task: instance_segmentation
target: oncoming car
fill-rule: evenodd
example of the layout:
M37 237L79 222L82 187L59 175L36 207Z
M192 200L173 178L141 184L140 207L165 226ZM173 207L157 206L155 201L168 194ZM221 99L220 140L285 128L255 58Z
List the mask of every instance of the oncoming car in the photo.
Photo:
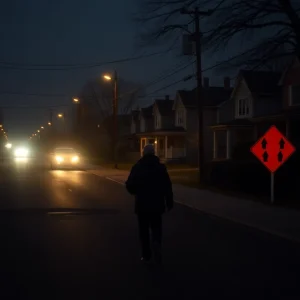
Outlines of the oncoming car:
M51 156L51 169L67 168L78 169L82 167L82 164L79 153L77 152L72 148L55 148L54 151Z

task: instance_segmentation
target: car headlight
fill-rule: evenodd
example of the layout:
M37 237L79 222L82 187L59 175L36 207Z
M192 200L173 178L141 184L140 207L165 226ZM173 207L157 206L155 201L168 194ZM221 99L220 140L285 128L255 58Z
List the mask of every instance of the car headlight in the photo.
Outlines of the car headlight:
M63 157L59 156L56 156L55 158L57 162L62 162L63 161Z
M79 161L79 157L78 156L74 156L73 158L72 156L72 162L78 162Z
M14 153L15 157L28 157L29 152L28 149L24 148L17 148Z

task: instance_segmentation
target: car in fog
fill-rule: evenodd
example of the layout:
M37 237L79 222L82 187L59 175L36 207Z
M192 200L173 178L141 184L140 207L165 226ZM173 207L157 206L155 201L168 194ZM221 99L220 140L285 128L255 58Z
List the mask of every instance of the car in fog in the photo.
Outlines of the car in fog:
M52 154L51 152L50 159L51 169L61 169L66 168L77 169L81 169L83 165L82 164L82 160L79 153L74 149L65 147L67 148L61 147L63 148L55 148L53 152Z

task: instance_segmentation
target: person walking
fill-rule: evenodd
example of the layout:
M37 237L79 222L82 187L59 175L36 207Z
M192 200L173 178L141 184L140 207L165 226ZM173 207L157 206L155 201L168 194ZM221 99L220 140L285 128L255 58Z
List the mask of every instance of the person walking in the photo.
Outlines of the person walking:
M166 209L169 211L173 208L173 194L171 181L165 165L161 163L159 159L155 154L155 150L152 144L144 146L143 152L143 156L132 168L128 178L125 184L128 192L135 196L135 212L137 215L140 239L142 251L142 256L141 260L145 262L150 262L152 257L152 252L153 252L154 260L161 265L162 261L161 245L162 241L162 216ZM153 249L151 249L150 234L151 230L152 243Z

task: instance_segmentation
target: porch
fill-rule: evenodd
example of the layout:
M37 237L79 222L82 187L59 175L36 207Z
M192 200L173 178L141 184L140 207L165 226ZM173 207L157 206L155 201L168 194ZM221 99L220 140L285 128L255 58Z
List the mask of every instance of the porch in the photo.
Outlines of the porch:
M282 116L258 118L248 120L239 120L239 123L235 122L235 124L227 124L212 126L213 134L213 160L223 160L236 159L247 160L251 157L250 148L273 124L284 134L289 138L291 137L291 128L295 128L295 126L291 126L291 121L283 118Z
M152 133L154 134L142 135L140 138L140 154L142 157L143 148L148 144L153 144L155 149L155 153L160 159L165 160L173 160L182 159L186 157L186 153L185 136L180 134L176 135L172 134L158 134Z

